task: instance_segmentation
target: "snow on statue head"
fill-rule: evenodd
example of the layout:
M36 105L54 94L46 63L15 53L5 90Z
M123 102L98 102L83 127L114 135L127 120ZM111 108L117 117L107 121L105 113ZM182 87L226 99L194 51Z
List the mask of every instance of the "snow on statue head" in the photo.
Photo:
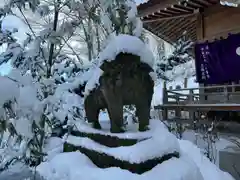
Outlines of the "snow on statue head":
M119 35L112 39L104 50L99 56L97 66L93 71L94 72L92 76L88 81L85 88L85 101L84 103L87 120L92 123L94 128L101 128L98 118L100 110L107 108L111 123L111 132L116 133L123 132L123 105L136 105L136 114L139 119L139 130L144 131L148 129L150 113L150 109L153 92L154 82L151 75L153 72L153 58L152 54L140 39L136 37L128 35Z

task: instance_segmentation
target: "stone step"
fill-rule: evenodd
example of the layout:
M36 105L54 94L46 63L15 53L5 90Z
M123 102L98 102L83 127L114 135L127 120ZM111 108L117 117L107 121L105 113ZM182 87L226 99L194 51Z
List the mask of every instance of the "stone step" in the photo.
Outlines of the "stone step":
M151 120L149 126L151 130L144 132L138 132L137 127L130 127L127 132L115 134L108 131L109 128L103 128L102 130L98 130L91 128L88 124L82 123L76 126L76 129L73 130L69 136L66 137L64 147L64 152L79 151L87 156L97 167L102 168L118 167L123 169L128 170L133 173L141 174L152 169L157 165L172 158L179 158L180 149L177 138L167 130L164 124L157 120Z
M103 134L97 133L85 132L77 131L73 131L72 130L71 135L79 137L86 137L102 145L109 147L116 147L127 146L131 146L137 143L147 139L148 138L138 139L133 138L127 139L129 138L124 138L113 135Z
M106 153L100 152L96 150L85 148L87 147L72 145L74 144L65 143L64 146L64 152L68 152L79 151L87 156L97 167L102 168L119 167L119 168L127 170L133 173L140 174L141 174L150 170L156 166L157 165L174 157L179 159L179 153L177 152L170 153L166 154L161 157L156 157L152 159L147 160L143 162L135 163L129 162L125 160L121 160L113 156Z

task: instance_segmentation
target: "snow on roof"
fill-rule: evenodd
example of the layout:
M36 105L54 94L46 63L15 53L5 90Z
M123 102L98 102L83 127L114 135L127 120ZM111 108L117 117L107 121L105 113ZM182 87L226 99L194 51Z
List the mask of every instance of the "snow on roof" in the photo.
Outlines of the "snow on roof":
M223 5L233 7L238 7L240 3L240 1L238 0L220 0L220 4Z
M117 36L112 36L109 41L106 47L99 55L98 60L101 63L99 64L100 66L103 61L110 61L114 60L117 55L122 52L123 53L128 53L139 56L142 62L147 64L151 67L153 68L154 64L154 57L152 53L142 40L135 36L133 36L125 34L121 34Z

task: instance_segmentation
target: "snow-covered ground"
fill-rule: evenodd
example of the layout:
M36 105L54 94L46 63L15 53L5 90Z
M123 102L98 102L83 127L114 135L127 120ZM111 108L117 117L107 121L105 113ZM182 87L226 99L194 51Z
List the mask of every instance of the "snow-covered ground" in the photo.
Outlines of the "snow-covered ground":
M228 134L220 133L222 134L218 134L218 138L217 138L215 143L211 144L213 145L212 154L214 158L214 161L215 165L219 167L219 151L225 151L225 149L230 147L232 148L236 147L237 149L237 145L230 140L232 139L239 140L239 137L233 134ZM196 132L192 130L187 129L183 132L182 136L182 140L186 140L191 142L201 149L202 153L207 149L208 143L207 141L202 138L203 134L199 133L196 133ZM109 121L109 117L107 111L105 112L101 112L99 116L100 121L104 122Z
M113 155L121 159L129 160L135 162L142 161L147 158L159 155L163 152L179 151L181 155L180 159L173 158L155 167L151 170L141 175L130 173L132 172L115 167L103 169L96 167L87 156L79 152L62 153L63 149L62 143L67 139L52 138L45 148L45 152L49 154L47 160L36 168L36 174L34 175L35 172L30 170L23 165L17 164L7 171L0 174L0 180L34 180L36 175L36 180L41 180L40 175L44 177L44 180L74 180L79 179L88 180L117 179L136 180L159 179L160 176L162 180L178 180L182 179L187 180L234 180L229 174L222 171L207 158L202 153L200 148L193 144L194 140L194 132L188 131L183 134L183 139L181 140L177 139L173 134L169 133L163 123L158 120L151 120L151 129L149 132L141 133L136 132L136 126L132 125L128 128L128 132L123 134L119 134L120 137L136 138L140 138L152 136L152 140L139 143L137 145L130 147L108 148L93 142L88 143L89 139L78 139L70 137L67 141L77 145L80 144L89 148ZM107 114L101 114L100 117L103 130L101 133L109 133L109 123ZM229 145L233 145L230 142L224 139L220 139L216 144L217 148L222 149ZM99 131L91 128L82 126L80 125L77 127L88 132L95 132L99 133ZM203 142L199 142L200 145Z
M36 168L37 172L47 180L72 180L81 179L86 180L119 179L134 180L159 179L160 176L162 180L178 180L182 179L187 180L233 180L229 174L222 171L215 165L208 160L194 144L189 141L183 140L179 140L172 135L160 121L156 120L151 120L151 131L143 133L147 136L152 135L153 139L150 147L144 143L150 143L146 141L134 146L130 147L109 148L108 153L114 154L115 157L124 158L128 158L139 161L142 156L142 160L150 155L157 154L165 149L180 150L180 159L173 158L155 167L151 170L141 175L131 173L129 171L114 167L111 168L101 169L97 167L83 154L79 152L61 153L61 144L62 140L54 138L49 145L48 150L51 154L47 161L41 164ZM24 180L30 176L33 177L30 171L24 167L17 165L9 171L0 174L0 179L3 180L6 178L8 180ZM106 153L107 146L100 147L92 144L86 143L89 148L94 149L99 148ZM109 125L108 121L102 121L101 123L105 130L103 131L109 131ZM165 143L164 141L170 141L174 143ZM84 141L75 141L78 144ZM142 148L134 148L137 146L142 146ZM40 179L38 173L36 180ZM87 130L98 131L90 128ZM124 133L124 136L132 133ZM72 141L71 137L68 141ZM130 128L133 132L133 127Z
M158 154L162 152L168 152L175 151L180 148L181 158L177 159L174 158L159 165L147 172L141 175L137 175L125 170L117 168L98 169L86 156L79 152L65 153L56 154L55 158L51 155L51 159L37 167L38 172L51 180L59 179L66 180L85 179L83 180L94 179L121 179L123 178L127 180L134 179L138 180L153 179L158 179L160 175L162 180L178 180L176 179L193 180L201 179L208 180L230 180L232 179L230 175L220 170L204 156L202 155L201 150L189 141L183 140L179 140L170 133L167 130L163 123L157 120L151 120L151 131L144 134L147 136L152 135L153 139L142 142L130 147L109 148L109 149L104 146L100 146L95 143L86 143L85 145L92 149L97 149L111 154L120 159L128 159L135 162L143 160L150 157ZM109 125L108 121L102 121L101 123L104 129L109 131ZM84 141L74 139L75 144L83 143ZM122 135L131 137L132 133L128 132ZM134 136L138 135L142 136L144 135L140 133L134 133ZM67 140L74 142L71 138ZM134 128L129 128L132 132ZM97 131L96 129L91 131ZM141 148L137 147L141 145Z
M211 144L212 145L213 145L212 153L214 160L213 159L215 165L219 167L219 151L225 151L226 148L231 147L236 147L236 144L235 144L229 140L232 138L237 138L236 136L232 135L222 134L217 135L219 136L215 143ZM209 145L207 141L202 138L202 134L197 133L192 130L185 130L187 131L183 132L182 137L183 140L187 140L197 145L202 151L203 153L207 148L208 144Z

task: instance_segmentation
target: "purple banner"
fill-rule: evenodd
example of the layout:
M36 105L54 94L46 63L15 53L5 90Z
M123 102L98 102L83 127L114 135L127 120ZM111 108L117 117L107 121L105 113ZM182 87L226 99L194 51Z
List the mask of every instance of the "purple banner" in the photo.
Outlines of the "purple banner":
M240 34L234 34L236 35L231 35L226 39L221 40L217 40L213 42L208 42L195 45L195 51L196 71L197 80L199 83L210 84L221 84L231 82L235 82L240 80Z

